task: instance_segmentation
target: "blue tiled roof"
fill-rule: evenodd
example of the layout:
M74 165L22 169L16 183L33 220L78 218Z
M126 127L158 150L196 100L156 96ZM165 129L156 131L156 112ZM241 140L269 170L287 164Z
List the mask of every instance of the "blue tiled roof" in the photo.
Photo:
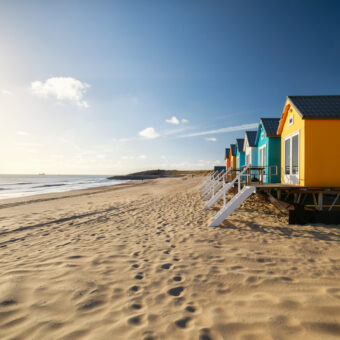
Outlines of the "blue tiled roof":
M236 139L237 144L238 152L243 152L244 139Z
M245 132L247 137L248 143L250 147L256 146L256 137L257 131L247 131Z
M259 120L261 121L265 132L268 137L274 137L278 136L277 133L278 125L279 127L280 118L262 118Z
M288 96L288 98L298 111L303 119L324 119L326 118L331 119L340 118L340 95L323 95L319 96Z
M225 157L226 159L230 157L230 148L226 148L225 151Z

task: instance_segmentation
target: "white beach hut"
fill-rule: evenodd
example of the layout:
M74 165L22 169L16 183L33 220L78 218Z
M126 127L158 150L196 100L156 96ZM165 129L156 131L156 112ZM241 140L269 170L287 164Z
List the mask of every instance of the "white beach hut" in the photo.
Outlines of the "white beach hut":
M257 131L246 131L244 137L244 143L243 150L245 153L245 165L248 165L257 166L258 152L256 144L255 145Z

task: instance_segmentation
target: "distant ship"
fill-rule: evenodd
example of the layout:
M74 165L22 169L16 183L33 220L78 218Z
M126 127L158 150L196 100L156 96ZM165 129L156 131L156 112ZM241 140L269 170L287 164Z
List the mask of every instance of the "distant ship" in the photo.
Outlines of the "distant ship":
M47 175L44 173L40 173L37 175Z

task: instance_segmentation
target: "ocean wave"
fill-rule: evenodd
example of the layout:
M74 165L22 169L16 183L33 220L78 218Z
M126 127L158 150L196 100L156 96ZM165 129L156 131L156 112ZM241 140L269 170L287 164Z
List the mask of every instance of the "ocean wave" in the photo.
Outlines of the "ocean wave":
M35 186L32 188L41 188L50 187L63 186L67 184L64 183L62 184L47 184L39 186Z
M30 185L35 183L27 182L18 182L16 183L1 183L1 185L5 186L9 186L24 185Z

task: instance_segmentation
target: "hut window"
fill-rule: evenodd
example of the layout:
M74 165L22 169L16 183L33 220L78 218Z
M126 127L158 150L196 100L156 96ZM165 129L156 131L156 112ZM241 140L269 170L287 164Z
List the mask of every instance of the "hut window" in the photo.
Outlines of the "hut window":
M262 130L261 136L261 140L264 139L264 132Z
M293 115L289 117L288 126L289 126L293 125L294 122Z

